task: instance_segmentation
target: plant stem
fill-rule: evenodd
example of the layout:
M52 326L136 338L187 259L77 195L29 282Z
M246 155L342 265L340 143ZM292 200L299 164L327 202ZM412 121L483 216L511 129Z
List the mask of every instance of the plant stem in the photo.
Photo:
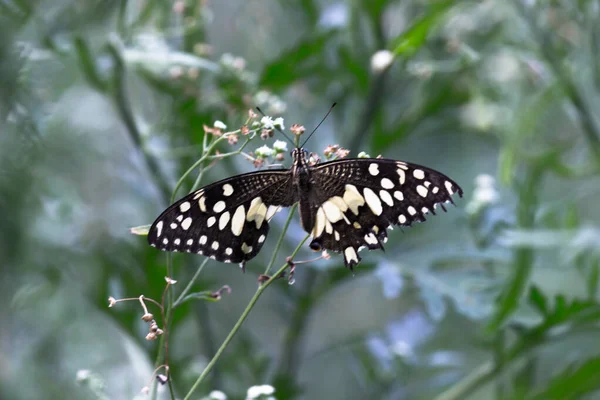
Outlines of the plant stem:
M197 269L195 273L188 283L184 289L180 294L173 304L173 308L175 308L180 305L180 304L182 300L187 294L197 279L199 275L203 269L210 259L209 258L205 258L205 259L200 265Z
M265 270L264 275L268 275L269 271L275 263L276 257L279 251L285 237L284 233L287 232L289 226L291 222L296 209L298 204L294 204L290 210L288 217L285 223L283 228L283 232L280 236L273 252L270 260Z
M270 279L263 284L259 286L257 290L244 311L215 354L184 398L184 400L189 400L194 392L212 369L217 361L225 350L248 316L264 290L288 268L288 264L286 262ZM293 252L291 256L293 258L297 253L310 235L306 235ZM285 230L281 236L283 237L285 233Z

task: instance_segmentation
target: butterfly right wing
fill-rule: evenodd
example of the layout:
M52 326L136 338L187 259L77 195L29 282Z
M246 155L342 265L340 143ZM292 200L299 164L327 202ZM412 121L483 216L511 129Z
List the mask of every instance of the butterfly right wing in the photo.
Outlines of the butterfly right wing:
M291 173L285 169L253 172L232 177L209 185L193 192L168 207L152 224L147 237L150 245L164 251L196 253L210 257L221 262L244 263L258 254L268 234L269 227L268 223L272 216L282 207L288 207L296 202L292 188Z
M361 259L357 252L364 247L370 250L381 248L387 239L386 229L393 225L409 226L416 222L425 221L425 214L432 213L437 205L452 201L452 194L457 193L462 197L462 189L452 180L442 173L426 167L406 162L386 159L344 159L317 165L310 171L316 184L315 194L319 196L314 226L312 230L313 240L310 245L314 250L322 248L343 253L346 267L353 268Z

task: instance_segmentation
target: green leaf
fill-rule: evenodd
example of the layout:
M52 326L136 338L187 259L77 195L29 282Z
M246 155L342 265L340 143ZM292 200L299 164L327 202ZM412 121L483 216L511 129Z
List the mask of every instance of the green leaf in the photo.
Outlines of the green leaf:
M423 46L430 32L440 19L444 16L447 9L455 3L451 0L447 0L445 1L441 1L432 6L430 12L420 19L407 30L401 34L392 41L391 50L395 56L403 55L406 59L410 57Z
M592 263L590 273L587 282L588 298L592 299L596 298L598 291L598 281L600 274L600 260L596 258Z
M129 228L129 231L131 234L143 236L147 236L150 228L151 226L151 224L146 224L148 225L143 225Z
M561 374L553 378L547 388L541 393L535 396L534 399L547 400L555 399L559 400L579 398L585 394L600 390L600 379L597 378L600 376L600 358L596 357L587 360L578 367L572 365L564 370Z
M531 286L529 294L529 303L537 309L542 315L547 315L548 311L547 299L544 295L536 286Z
M330 32L326 32L314 36L300 42L295 46L280 54L278 58L265 66L260 78L260 86L267 86L275 90L283 88L289 85L298 79L308 75L320 68L320 56L325 50L327 42L336 36Z

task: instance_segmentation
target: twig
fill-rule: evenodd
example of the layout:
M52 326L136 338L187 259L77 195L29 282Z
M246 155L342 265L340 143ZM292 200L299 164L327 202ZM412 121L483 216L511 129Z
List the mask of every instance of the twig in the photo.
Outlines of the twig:
M260 285L244 311L218 350L189 391L184 398L184 400L189 400L194 392L212 369L217 361L220 357L242 325L245 320L248 316L263 292L269 286L288 268L288 264L286 262L279 270L264 283ZM292 257L294 257L308 238L311 236L308 233L295 249L292 254ZM285 232L281 234L284 236Z

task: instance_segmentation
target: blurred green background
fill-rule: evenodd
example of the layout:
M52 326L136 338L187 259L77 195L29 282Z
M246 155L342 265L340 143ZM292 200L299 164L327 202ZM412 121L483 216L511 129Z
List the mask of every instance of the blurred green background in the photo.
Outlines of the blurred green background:
M261 106L268 115L312 129L334 101L339 104L307 146L314 153L336 143L349 150L424 164L448 174L462 186L466 196L448 211L412 228L392 231L385 252L365 252L354 276L344 268L340 255L297 267L294 286L281 279L269 286L213 370L190 398L200 399L219 389L231 399L245 399L249 386L272 384L276 399L600 399L600 360L598 284L600 252L600 123L597 110L600 105L600 2L593 0L377 1L281 0L121 0L0 0L0 363L0 399L133 399L151 381L160 342L144 340L148 330L138 302L125 302L108 309L108 298L147 296L160 301L165 284L167 256L148 246L144 237L130 235L128 228L151 223L169 202L176 181L201 156L204 128L220 119L231 130L240 129L253 106ZM175 309L169 333L169 362L176 399L184 397L248 304L284 224L287 213L279 213L271 224L271 236L243 275L235 265L209 262L193 285L193 292L214 291L227 284L233 291L216 302L192 300ZM204 258L178 253L173 258L174 295L180 294ZM201 184L255 169L242 155L221 160L203 175ZM281 265L304 236L295 216L275 265ZM263 141L258 136L247 145L248 152L281 137ZM179 197L193 186L197 170L185 181ZM160 386L157 398L171 399L167 386ZM315 257L305 245L296 259ZM239 145L220 144L219 152L234 151ZM160 312L150 305L161 327Z

